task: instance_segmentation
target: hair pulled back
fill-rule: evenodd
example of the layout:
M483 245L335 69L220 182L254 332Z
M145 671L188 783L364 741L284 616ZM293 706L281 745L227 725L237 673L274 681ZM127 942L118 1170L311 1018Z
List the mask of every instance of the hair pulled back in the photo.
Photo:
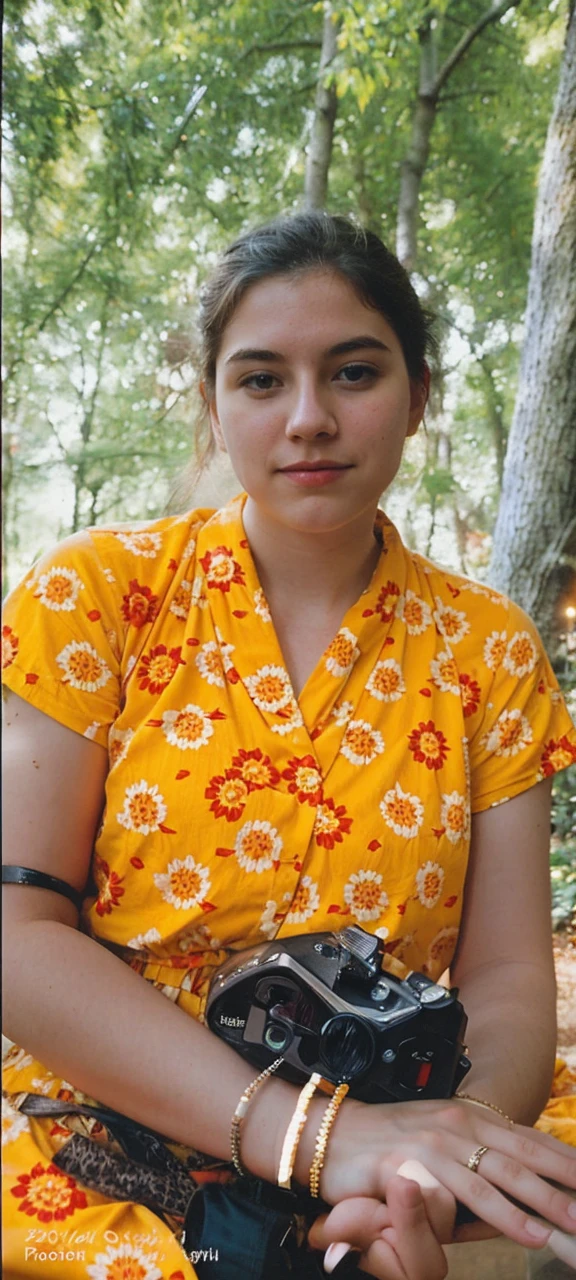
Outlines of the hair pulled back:
M401 345L409 376L416 381L422 380L426 353L434 345L431 330L432 317L422 306L406 272L395 256L373 232L366 230L345 216L313 211L281 216L266 224L243 233L226 249L212 275L202 289L199 322L201 341L201 374L208 396L213 392L217 357L225 328L246 291L258 282L274 276L300 274L309 269L333 269L349 281L365 304L379 311L393 328Z

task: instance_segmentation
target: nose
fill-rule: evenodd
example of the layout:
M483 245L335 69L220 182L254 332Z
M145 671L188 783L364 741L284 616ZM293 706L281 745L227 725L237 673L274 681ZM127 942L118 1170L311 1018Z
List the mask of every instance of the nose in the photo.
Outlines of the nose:
M286 435L291 439L313 439L319 436L334 437L338 431L338 425L333 413L314 378L311 376L300 379L296 385L286 424Z

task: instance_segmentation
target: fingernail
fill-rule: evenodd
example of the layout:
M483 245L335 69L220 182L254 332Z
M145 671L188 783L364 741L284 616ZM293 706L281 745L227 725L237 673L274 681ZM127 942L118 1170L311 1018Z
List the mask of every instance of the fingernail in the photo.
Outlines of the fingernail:
M568 1215L576 1219L576 1200L572 1200L568 1208Z
M527 1233L537 1240L543 1241L548 1239L551 1229L544 1226L533 1218L528 1218L525 1228Z
M562 1261L569 1266L576 1266L576 1238L554 1229L551 1233L548 1244L553 1253Z
M351 1249L351 1245L341 1242L330 1244L325 1254L323 1262L324 1269L327 1273L331 1273L342 1259Z

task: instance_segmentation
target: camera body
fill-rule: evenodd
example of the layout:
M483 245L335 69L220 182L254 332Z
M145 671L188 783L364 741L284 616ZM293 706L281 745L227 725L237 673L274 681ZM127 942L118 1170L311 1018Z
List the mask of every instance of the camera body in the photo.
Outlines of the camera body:
M263 1070L279 1057L284 1058L278 1074L295 1083L303 1083L315 1071L335 1084L349 1082L351 1096L369 1103L451 1097L470 1068L463 1041L467 1020L456 989L449 990L416 971L403 981L382 970L384 949L382 941L354 924L339 932L302 935L263 943L230 957L212 976L205 1017L209 1028L255 1066Z

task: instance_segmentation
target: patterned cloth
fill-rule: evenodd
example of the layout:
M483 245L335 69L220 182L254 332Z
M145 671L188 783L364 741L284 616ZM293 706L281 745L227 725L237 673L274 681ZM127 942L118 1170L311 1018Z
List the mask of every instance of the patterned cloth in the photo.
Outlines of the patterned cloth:
M384 939L390 961L438 977L450 963L458 937L472 814L504 802L576 760L576 733L533 624L517 606L490 589L440 568L404 547L393 524L379 511L374 529L383 548L370 584L351 608L296 701L243 527L243 494L218 512L198 511L142 526L95 528L67 540L39 562L7 602L3 639L4 678L11 689L66 726L108 747L110 762L103 825L97 837L82 925L195 1017L202 1018L209 973L231 952L271 938L338 928L355 921ZM39 1187L59 1136L35 1119L8 1146L7 1193L15 1235L38 1222ZM40 1092L55 1098L66 1084L20 1050L14 1050L4 1076L7 1093ZM63 1217L84 1220L88 1206L107 1204L110 1215L120 1207L74 1187ZM66 1273L115 1280L122 1273L116 1259ZM171 1261L143 1263L137 1280L179 1275ZM164 1239L166 1228L141 1206L133 1206L132 1239L142 1221ZM13 1272L14 1276L59 1274L35 1262ZM194 1274L180 1250L180 1272L187 1279Z

